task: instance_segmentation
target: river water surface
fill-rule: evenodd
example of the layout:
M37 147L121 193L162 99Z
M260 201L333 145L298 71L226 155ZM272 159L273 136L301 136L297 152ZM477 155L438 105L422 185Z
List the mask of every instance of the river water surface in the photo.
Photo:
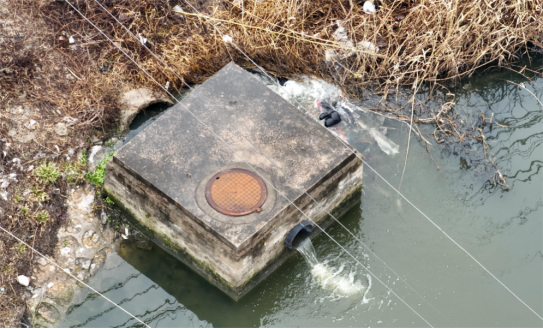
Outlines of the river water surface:
M456 111L468 122L475 123L479 114L483 113L505 127L494 125L492 131L486 130L488 149L484 152L480 143L439 145L429 136L431 157L419 138L412 136L407 164L400 191L536 312L543 314L543 108L530 92L543 100L543 78L531 81L510 71L494 69L479 73L462 82L456 90ZM361 288L359 293L342 293L336 289L327 289L300 255L294 256L267 279L238 302L233 301L181 263L156 246L150 252L126 245L109 257L103 270L90 280L89 284L153 327L426 327L426 323L325 235L321 235L312 241L319 261L327 267L329 277L348 278L349 283ZM400 276L401 280L340 226L332 225L327 232L418 313L435 327L543 327L543 322L479 266L369 169L364 167L362 204L340 218L341 222ZM356 110L355 117L366 129L344 127L339 133L363 153L367 162L394 186L399 188L407 147L407 125ZM139 326L137 322L91 291L85 291L60 325L66 327L114 327ZM334 96L334 90L325 84L303 85L286 84L306 106L313 106L310 94ZM508 189L493 184L488 180L496 170L487 164L492 159L505 178ZM377 141L376 132L384 136L394 152ZM543 58L538 57L529 65L535 70L543 65ZM505 80L524 84L526 90ZM135 122L132 127L136 129L143 122Z

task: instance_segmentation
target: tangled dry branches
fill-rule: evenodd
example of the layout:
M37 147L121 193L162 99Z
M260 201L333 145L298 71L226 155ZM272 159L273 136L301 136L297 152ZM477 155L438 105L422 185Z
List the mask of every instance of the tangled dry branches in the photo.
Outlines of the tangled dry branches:
M201 14L196 12L183 1L149 0L98 0L114 15L133 32L147 39L147 45L182 77L191 82L197 82L214 73L230 60L248 66L252 66L237 50L222 41L222 35L205 21L214 23L260 65L277 74L305 73L327 78L339 75L342 87L363 86L369 81L377 82L382 90L401 85L417 85L463 76L488 63L503 64L517 58L519 49L530 43L540 46L543 35L543 0L446 1L438 0L407 0L381 1L375 15L364 14L361 3L350 1L301 0L297 1L276 0L260 1L206 1L194 4ZM74 35L81 48L87 46L95 65L109 67L129 67L141 82L149 79L141 73L94 29L62 1L39 0L34 3L41 14L57 25L56 42L60 48L63 42L59 38ZM169 81L179 86L180 82L155 59L93 0L81 0L73 3L89 18L138 60L141 65L163 84ZM334 49L345 52L346 45L331 37L339 25L345 27L352 43L369 42L379 48L379 52L355 51L338 66L325 61L326 49ZM185 13L172 10L178 4Z

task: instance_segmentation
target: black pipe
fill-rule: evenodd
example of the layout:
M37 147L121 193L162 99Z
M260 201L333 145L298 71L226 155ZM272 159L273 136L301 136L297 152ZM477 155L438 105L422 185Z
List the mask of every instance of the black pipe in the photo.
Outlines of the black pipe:
M284 242L286 247L290 249L296 249L300 246L301 242L308 238L311 234L314 228L312 223L306 220L304 220L292 228L287 235Z

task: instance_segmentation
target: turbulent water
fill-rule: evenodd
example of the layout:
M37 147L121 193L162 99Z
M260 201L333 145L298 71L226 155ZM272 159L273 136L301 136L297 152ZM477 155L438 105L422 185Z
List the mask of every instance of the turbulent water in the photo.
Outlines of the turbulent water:
M349 296L355 294L361 294L366 290L359 280L356 280L356 272L353 268L346 276L344 272L346 265L341 263L339 269L335 270L326 264L319 262L314 248L311 239L307 238L301 243L297 250L304 258L310 268L310 272L316 282L323 288L341 296Z
M409 308L325 235L315 237L304 256L294 256L239 301L235 302L167 253L156 247L150 252L127 244L108 258L103 270L90 280L89 284L153 327L427 327L426 323L412 311L414 310L436 327L543 327L543 322L484 271L369 169L364 167L362 205L339 219L355 236L387 263L386 267L339 225L331 225L326 232L407 303ZM525 302L541 315L543 308L543 189L543 109L533 95L543 100L543 79L534 77L531 81L508 70L490 69L463 81L449 92L455 93L455 112L470 126L482 113L501 125L485 129L488 146L483 152L482 144L474 142L437 144L429 134L431 156L417 135L412 135L407 165L400 190L413 202ZM353 108L357 124L341 126L332 132L344 138L364 155L364 159L394 186L399 188L407 150L407 125ZM138 326L136 322L91 291L83 291L61 326L73 327L123 327ZM288 81L284 89L276 89L294 104L300 102L309 112L316 112L314 98L330 102L340 97L338 88L321 81L313 80L300 82ZM495 162L510 188L497 187L489 178L493 173L487 161ZM543 65L543 56L532 58L527 67L536 69ZM523 83L526 90L508 82Z

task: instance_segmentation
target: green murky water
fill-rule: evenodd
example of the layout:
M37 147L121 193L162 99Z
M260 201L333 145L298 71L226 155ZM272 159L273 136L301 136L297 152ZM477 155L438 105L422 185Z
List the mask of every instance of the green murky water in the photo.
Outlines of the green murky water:
M488 145L487 157L496 163L510 188L505 190L488 182L494 170L488 166L479 144L461 144L438 145L431 139L431 158L421 141L413 135L401 191L534 310L543 316L543 108L529 92L506 81L524 82L527 89L543 100L543 78L528 83L525 78L506 70L489 70L464 81L456 92L456 110L467 122L475 122L479 114L484 113L505 127L486 128ZM103 270L88 281L91 285L153 327L257 327L425 327L425 323L374 278L365 300L360 293L342 298L317 284L300 255L293 257L265 281L238 302L233 301L165 252L156 247L150 252L127 245L109 258ZM543 327L543 322L516 299L372 172L365 167L363 203L340 220L411 286L418 292L418 296L337 224L329 227L329 233L407 303L434 326L473 327ZM369 164L395 186L399 187L407 146L407 125L387 120L381 125L387 127L386 137L399 146L399 154L386 155L363 134L349 133L349 142L364 153ZM95 294L84 292L61 325L67 327L114 327L137 326L137 322ZM367 286L366 272L326 236L322 235L313 241L318 258L343 275L353 274ZM539 57L530 66L536 68L543 66L543 58ZM375 117L357 113L361 120L371 122Z

